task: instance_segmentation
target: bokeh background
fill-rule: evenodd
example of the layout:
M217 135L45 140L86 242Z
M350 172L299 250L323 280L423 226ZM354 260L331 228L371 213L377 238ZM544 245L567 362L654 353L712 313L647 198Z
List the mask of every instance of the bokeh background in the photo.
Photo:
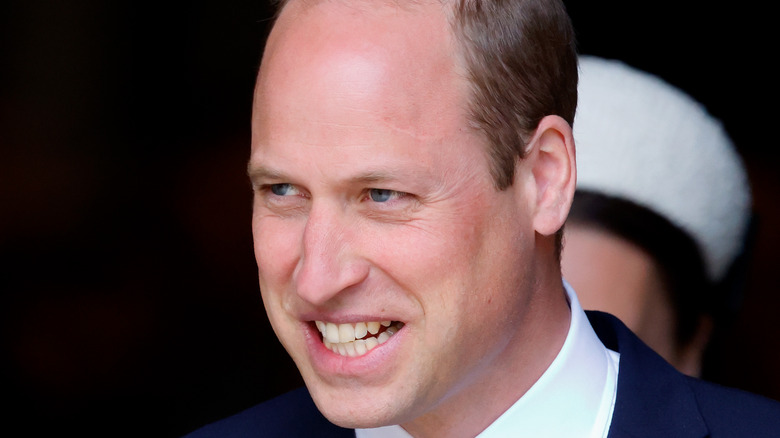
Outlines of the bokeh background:
M30 436L73 433L79 436L176 436L302 384L295 369L269 328L259 296L250 233L250 192L244 171L248 155L251 94L271 11L266 1L97 1L18 0L0 3L0 341L4 429ZM567 1L578 35L580 52L620 59L662 77L693 95L723 122L745 158L753 185L758 223L757 241L739 317L712 349L708 378L780 400L777 258L780 222L775 69L769 68L777 40L769 12L754 5L723 5L702 1L571 1Z

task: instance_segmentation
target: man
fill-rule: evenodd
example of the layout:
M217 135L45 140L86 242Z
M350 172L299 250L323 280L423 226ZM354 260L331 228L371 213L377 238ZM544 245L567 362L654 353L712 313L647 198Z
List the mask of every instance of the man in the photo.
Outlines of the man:
M723 126L693 98L654 75L637 70L621 62L589 56L581 56L578 107L574 130L577 147L578 186L567 224L562 264L565 278L575 287L584 308L607 311L620 318L630 329L680 371L698 377L702 372L703 356L714 326L732 313L750 235L751 195L745 168Z
M576 103L577 64L571 25L562 5L556 1L391 1L293 0L284 4L268 40L256 86L249 174L254 188L253 232L261 293L273 329L299 368L307 387L202 429L193 436L361 436L468 437L479 436L616 436L677 430L708 431L696 404L698 385L687 381L641 344L618 321L602 315L594 318L610 350L598 338L572 291L563 285L559 264L560 230L568 213L576 182L572 124ZM748 417L780 413L780 408L747 396L728 393L740 399ZM705 386L708 403L716 404L725 395Z

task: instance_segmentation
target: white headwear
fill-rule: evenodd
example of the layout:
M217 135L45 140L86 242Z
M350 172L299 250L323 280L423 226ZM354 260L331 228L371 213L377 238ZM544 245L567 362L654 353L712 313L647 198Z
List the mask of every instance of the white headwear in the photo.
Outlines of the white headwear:
M709 276L714 281L720 280L741 249L749 221L751 206L750 188L744 166L731 141L719 121L708 114L704 107L686 94L655 76L632 68L621 62L586 56L580 56L579 102L574 125L578 175L577 187L631 201L657 213L690 235L699 247Z

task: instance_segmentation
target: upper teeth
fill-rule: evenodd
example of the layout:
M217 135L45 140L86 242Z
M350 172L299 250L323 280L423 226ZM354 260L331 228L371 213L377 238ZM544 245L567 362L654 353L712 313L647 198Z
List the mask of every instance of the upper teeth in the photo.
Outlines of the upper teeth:
M378 345L385 342L404 325L400 321L391 327L392 321L378 321L338 324L321 321L315 321L316 326L322 335L325 346L335 352L344 356L358 356L366 353ZM386 330L379 334L380 326L386 327ZM371 336L365 337L369 334L378 336Z

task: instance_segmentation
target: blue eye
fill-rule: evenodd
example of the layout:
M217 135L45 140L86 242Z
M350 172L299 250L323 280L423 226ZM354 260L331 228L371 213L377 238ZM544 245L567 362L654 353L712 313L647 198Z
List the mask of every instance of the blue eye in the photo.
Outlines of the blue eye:
M286 196L293 193L294 188L291 184L285 183L280 184L272 184L270 187L271 192L275 195L280 196Z
M392 190L382 189L369 189L369 195L372 201L377 202L386 202L392 199L393 197L398 195L398 193Z

